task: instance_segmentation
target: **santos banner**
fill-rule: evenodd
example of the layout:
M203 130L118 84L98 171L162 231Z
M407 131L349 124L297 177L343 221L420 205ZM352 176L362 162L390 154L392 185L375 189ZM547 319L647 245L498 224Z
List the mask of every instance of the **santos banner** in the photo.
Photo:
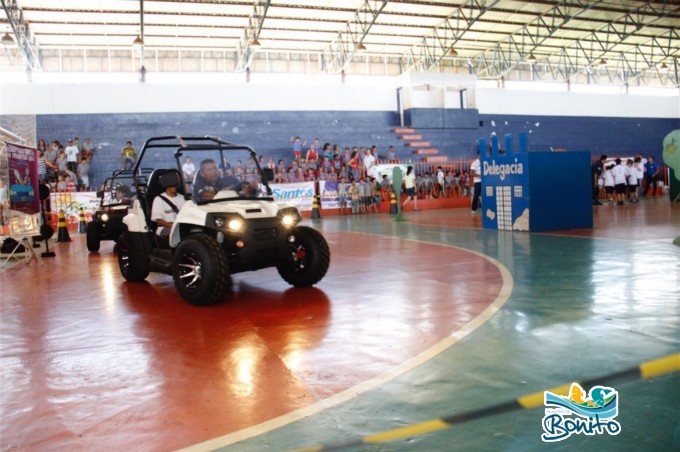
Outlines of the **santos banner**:
M303 182L299 183L273 184L270 185L275 200L279 201L283 201L297 208L301 211L311 211L313 202L314 192L314 182Z

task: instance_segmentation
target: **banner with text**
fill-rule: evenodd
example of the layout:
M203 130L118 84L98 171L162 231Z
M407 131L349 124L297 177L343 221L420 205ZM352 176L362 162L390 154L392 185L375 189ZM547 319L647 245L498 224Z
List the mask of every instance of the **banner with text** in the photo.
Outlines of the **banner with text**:
M270 185L274 198L278 201L283 201L297 208L301 211L311 211L314 194L314 182L303 182L299 183L273 184Z

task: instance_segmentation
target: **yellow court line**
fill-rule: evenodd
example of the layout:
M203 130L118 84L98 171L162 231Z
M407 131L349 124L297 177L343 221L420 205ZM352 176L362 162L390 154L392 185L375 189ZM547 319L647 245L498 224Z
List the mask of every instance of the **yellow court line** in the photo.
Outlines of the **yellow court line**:
M231 445L276 429L300 420L350 400L376 388L418 367L452 346L484 324L507 302L514 287L514 282L512 276L507 268L497 260L476 251L448 244L443 244L414 239L348 231L333 231L338 232L374 236L386 239L415 242L456 249L476 255L489 261L500 271L503 283L500 292L494 301L477 316L469 322L449 336L393 369L332 396L307 406L297 409L278 417L250 427L180 449L183 452L195 452L213 450Z

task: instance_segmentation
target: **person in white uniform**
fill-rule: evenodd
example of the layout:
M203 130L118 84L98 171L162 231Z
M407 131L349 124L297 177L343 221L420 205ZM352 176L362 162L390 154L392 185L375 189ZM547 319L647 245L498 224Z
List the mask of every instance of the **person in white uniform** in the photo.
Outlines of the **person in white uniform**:
M154 200L152 205L151 220L157 222L156 234L162 237L168 237L173 224L179 211L185 203L184 197L178 194L178 188L175 184L166 188L164 193L157 196Z

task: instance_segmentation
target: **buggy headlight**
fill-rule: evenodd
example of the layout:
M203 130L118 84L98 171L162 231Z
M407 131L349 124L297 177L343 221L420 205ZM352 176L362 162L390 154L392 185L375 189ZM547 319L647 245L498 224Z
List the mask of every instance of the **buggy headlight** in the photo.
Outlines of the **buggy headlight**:
M297 209L293 207L288 207L290 208L285 208L280 210L278 214L281 222L282 226L289 228L294 226L299 223L302 219Z
M292 226L294 224L295 220L295 218L291 215L284 215L282 218L282 224L286 227Z
M104 222L108 221L109 217L110 216L106 213L103 213L101 216L101 220Z
M240 231L243 226L243 222L237 219L233 219L228 222L227 226L229 230L233 232L237 232Z

